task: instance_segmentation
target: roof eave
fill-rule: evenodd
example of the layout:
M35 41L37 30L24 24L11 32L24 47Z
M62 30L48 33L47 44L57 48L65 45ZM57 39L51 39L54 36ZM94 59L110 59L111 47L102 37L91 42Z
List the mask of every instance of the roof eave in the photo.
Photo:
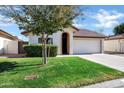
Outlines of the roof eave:
M21 32L21 34L26 36L31 32L29 31L25 31ZM77 31L80 30L74 26L70 26Z
M108 38L104 40L115 40L120 39L124 39L124 38Z
M5 38L7 38L12 40L18 40L18 38L15 37L16 37L2 30L0 30L1 31L1 33L3 36L0 36ZM5 36L4 36L5 35Z
M105 37L100 37L88 36L74 36L72 37L79 38L107 38Z

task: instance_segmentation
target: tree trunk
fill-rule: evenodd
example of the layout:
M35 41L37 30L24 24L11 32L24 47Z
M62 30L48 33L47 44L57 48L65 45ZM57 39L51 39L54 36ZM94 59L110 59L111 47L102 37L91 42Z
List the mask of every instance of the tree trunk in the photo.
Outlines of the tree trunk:
M43 36L41 37L42 43L41 41L42 47L42 61L44 65L44 60L43 56L44 58L44 53L43 42Z
M42 63L47 64L48 63L47 56L47 49L46 42L46 38L44 41L44 58L43 56L44 62Z
M43 64L47 64L48 63L47 56L47 52L46 39L48 38L45 38L45 34L43 34L42 39L42 58Z
M48 48L48 58L50 55L51 49L50 51L50 46ZM51 40L50 42L49 46L50 44L51 46Z

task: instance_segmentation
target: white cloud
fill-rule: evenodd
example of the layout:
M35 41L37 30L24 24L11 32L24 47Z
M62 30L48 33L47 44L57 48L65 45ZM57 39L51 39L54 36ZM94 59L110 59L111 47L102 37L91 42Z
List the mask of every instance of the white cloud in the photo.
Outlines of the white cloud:
M121 13L117 11L107 11L103 9L100 9L97 14L90 15L91 18L96 19L98 23L93 24L97 27L106 28L112 28L117 25L119 24L119 19L124 18L124 13Z
M13 24L14 22L12 19L4 17L5 16L0 15L0 26L8 26Z
M23 40L23 37L22 36L18 36L19 39Z
M76 26L74 27L81 28L87 26L87 24L81 23L83 24L79 23L76 23L72 25Z
M84 23L78 19L74 19L73 22L73 26L78 27L76 28L81 28L89 25L86 23Z

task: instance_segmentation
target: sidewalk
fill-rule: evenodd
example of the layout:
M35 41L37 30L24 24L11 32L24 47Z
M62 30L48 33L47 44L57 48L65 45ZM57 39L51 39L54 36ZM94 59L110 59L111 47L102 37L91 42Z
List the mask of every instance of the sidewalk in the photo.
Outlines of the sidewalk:
M119 79L108 81L107 81L100 83L95 84L87 86L80 87L83 88L124 88L124 78L120 79Z
M4 55L0 55L0 58L21 58L25 57L25 54L8 54Z

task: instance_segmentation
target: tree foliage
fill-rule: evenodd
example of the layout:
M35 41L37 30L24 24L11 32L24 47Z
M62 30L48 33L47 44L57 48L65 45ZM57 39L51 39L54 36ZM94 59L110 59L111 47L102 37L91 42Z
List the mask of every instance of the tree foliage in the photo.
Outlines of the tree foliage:
M79 15L80 14L78 10L77 9L80 7L76 6L55 6L49 5L51 6L47 6L43 5L45 6L2 6L0 10L1 14L6 15L4 16L9 17L13 19L19 26L19 28L27 31L31 31L33 34L37 34L38 35L42 33L44 33L50 35L58 31L62 31L64 27L65 28L71 26L72 24L73 19ZM78 11L75 11L76 9Z
M122 34L124 33L124 23L120 23L122 24L116 26L113 31L115 35Z
M43 45L44 45L43 53L44 61L45 65L47 63L46 50L46 41L49 35L51 35L59 31L63 31L63 29L73 25L73 18L74 20L77 16L82 15L81 11L79 7L80 6L63 6L55 5L57 6L48 5L50 6L44 5L40 6L38 5L34 6L36 5L26 6L26 5L24 6L1 6L0 11L0 13L8 18L8 17L13 19L19 27L20 29L31 32L32 33L35 35L37 35L41 36Z

